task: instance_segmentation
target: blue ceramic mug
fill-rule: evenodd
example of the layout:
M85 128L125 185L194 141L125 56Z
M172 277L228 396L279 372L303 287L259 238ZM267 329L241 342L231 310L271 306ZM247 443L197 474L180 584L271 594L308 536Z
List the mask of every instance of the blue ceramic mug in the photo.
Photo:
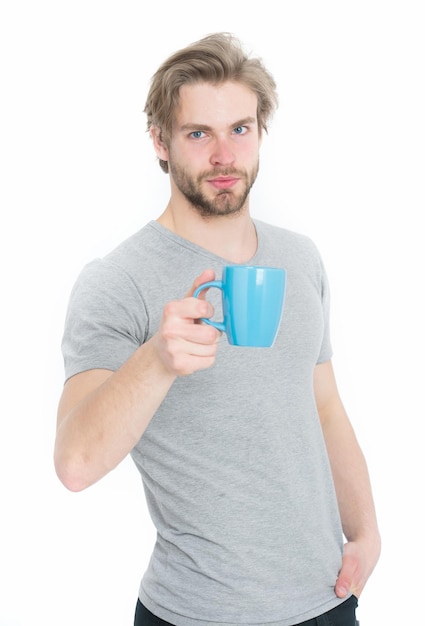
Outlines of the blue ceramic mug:
M282 316L286 286L286 270L281 268L240 265L232 265L223 267L222 279L204 283L195 290L194 297L198 296L204 290L214 287L222 290L222 296L223 322L218 322L211 319L201 318L204 322L213 326L226 334L229 343L238 346L263 347L271 347L277 334Z

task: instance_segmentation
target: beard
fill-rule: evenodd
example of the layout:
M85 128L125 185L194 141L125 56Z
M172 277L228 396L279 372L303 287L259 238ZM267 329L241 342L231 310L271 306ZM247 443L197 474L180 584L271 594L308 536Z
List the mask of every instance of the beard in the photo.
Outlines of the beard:
M215 168L210 171L201 173L196 176L191 176L185 169L174 162L170 159L168 163L170 172L177 187L197 212L204 218L210 217L234 215L238 214L245 206L249 193L257 177L259 169L259 159L250 171L236 169L231 167L223 168ZM212 197L208 197L202 190L202 185L204 181L220 176L234 176L239 178L239 183L242 183L242 189L238 194L231 189L220 190Z

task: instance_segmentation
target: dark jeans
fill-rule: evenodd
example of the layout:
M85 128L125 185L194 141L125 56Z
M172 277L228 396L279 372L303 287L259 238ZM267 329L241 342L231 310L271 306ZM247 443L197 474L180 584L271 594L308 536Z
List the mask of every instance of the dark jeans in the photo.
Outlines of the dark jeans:
M302 622L296 626L354 626L358 625L355 614L357 605L357 600L355 596L351 597L335 608L315 618ZM134 626L173 626L173 625L155 616L143 606L138 599L136 608Z

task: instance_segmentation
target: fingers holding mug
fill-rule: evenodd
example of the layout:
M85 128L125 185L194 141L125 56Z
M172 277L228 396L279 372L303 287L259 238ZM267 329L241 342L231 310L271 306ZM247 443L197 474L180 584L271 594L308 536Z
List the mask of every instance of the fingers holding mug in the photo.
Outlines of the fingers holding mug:
M192 297L197 288L203 284L208 282L214 280L215 276L215 272L211 269L207 269L202 272L202 274L195 279L191 288L185 297ZM200 299L205 299L205 290L199 296Z

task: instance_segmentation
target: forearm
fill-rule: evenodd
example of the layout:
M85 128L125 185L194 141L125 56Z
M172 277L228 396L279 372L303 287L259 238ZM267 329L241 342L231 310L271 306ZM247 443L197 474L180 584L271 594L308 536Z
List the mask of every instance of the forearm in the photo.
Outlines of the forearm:
M381 545L370 481L365 459L347 417L342 413L333 426L328 430L325 423L324 432L336 490L343 531L347 541L344 547L343 559L335 587L335 593L343 599L350 591L359 598L366 583L373 571L379 559Z
M330 361L317 366L314 373L314 388L317 407L319 414L332 472L345 536L350 541L362 539L379 543L379 535L371 486L366 462L347 414L338 392L332 365Z
M316 401L333 477L343 530L346 540L341 566L335 586L335 593L343 599L350 591L359 597L378 560L380 553L380 538L368 470L364 456L357 441L355 434L339 395L331 361L316 366L314 374L314 388Z
M137 443L174 381L176 376L165 368L152 342L148 342L137 350L131 358L115 373L104 373L104 381L86 396L81 391L82 399L71 407L65 393L59 407L57 432L55 448L55 465L59 478L71 490L78 491L90 486L105 475L120 463Z
M338 427L334 428L331 434L326 434L325 428L325 435L335 486L344 534L348 541L364 540L369 541L373 544L379 541L379 535L375 509L369 475L365 459L349 422L344 420Z

